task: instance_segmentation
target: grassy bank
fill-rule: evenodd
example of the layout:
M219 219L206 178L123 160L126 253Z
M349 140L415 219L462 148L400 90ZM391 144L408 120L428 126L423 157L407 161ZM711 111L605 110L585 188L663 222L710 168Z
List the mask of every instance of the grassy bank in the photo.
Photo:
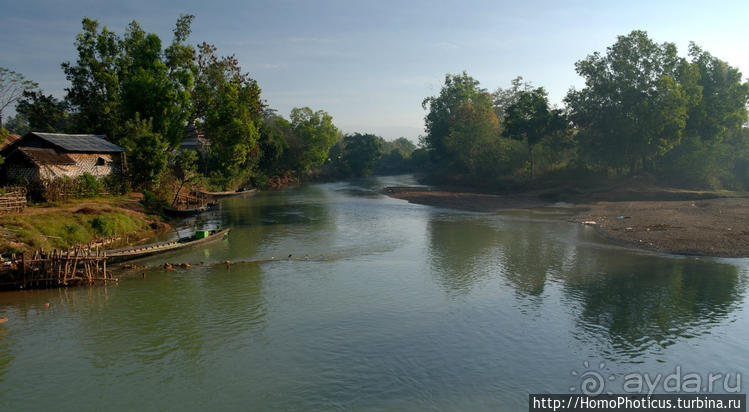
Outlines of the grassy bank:
M36 249L62 249L103 239L116 237L133 241L150 237L163 230L167 227L157 217L146 214L140 205L138 197L133 196L124 196L93 199L75 200L60 203L33 205L20 214L0 215L0 254L30 252Z

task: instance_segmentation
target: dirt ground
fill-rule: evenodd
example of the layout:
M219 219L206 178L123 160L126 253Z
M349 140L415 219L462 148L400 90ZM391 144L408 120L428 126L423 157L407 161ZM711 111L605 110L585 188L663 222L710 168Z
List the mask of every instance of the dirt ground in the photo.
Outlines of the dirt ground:
M589 206L590 210L575 217L573 221L595 225L598 231L605 237L637 247L663 252L680 254L735 257L749 257L749 198L720 198L704 200L682 201L659 201L603 202Z
M749 197L716 197L713 193L660 190L633 191L629 188L625 190L587 193L576 191L570 196L562 196L562 200L573 202L584 211L573 217L570 221L594 226L602 236L626 245L660 252L691 255L734 257L749 257ZM414 203L473 211L494 212L503 210L533 208L548 206L559 200L559 196L552 196L554 200L549 200L549 191L504 195L497 195L433 190L421 187L389 187L384 190L384 194ZM619 200L627 197L638 199L664 199L660 200ZM601 201L601 199L612 199L617 201ZM672 200L681 198L686 200Z

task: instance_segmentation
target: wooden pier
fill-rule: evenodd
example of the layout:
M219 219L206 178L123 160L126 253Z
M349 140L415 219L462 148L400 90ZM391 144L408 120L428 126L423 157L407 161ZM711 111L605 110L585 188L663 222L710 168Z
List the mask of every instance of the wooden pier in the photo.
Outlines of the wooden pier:
M65 251L54 250L49 252L38 250L30 257L24 254L19 256L11 255L9 259L0 259L0 289L21 289L44 288L90 284L101 282L116 281L107 270L107 256L103 251L78 248Z

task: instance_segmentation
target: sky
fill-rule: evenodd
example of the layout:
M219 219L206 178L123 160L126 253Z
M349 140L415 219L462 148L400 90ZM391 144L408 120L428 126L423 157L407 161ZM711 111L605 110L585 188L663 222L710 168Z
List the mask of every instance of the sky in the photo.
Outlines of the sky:
M551 101L559 105L570 87L580 88L584 84L573 68L575 62L614 43L617 35L624 35L635 29L646 30L656 42L674 42L684 56L690 41L741 70L745 77L749 76L749 1L529 1L418 1L338 1L271 0L228 1L96 0L78 1L0 0L0 64L37 82L44 91L63 98L67 84L59 63L75 60L74 41L85 15L121 34L129 21L137 20L146 31L158 34L166 46L171 40L171 31L180 13L196 15L190 42L215 44L222 55L235 54L244 70L258 81L267 104L287 117L292 108L306 106L332 114L335 123L344 133L374 133L390 140L403 136L415 141L424 133L423 98L438 94L446 74L466 71L490 91L506 87L517 76L547 89Z

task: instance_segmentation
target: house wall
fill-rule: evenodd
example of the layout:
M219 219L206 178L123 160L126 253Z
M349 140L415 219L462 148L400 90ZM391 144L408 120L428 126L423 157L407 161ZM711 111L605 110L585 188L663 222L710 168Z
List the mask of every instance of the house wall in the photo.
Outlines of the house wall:
M83 175L84 173L88 173L96 177L103 177L111 174L118 175L122 174L122 169L121 154L115 154L77 153L66 153L77 163L74 165L45 165L39 168L39 178L46 180L51 180L65 176L73 178ZM103 158L106 164L99 166L96 165L99 158Z
M6 176L7 181L33 181L39 179L39 169L35 167L21 164L11 163L7 165Z
M6 175L8 180L26 180L30 181L39 179L44 180L52 180L62 177L66 177L75 178L87 173L100 178L111 174L118 175L122 175L122 154L116 154L68 153L68 155L77 163L74 165L44 165L38 166L24 162L10 161L6 164ZM105 164L100 166L95 165L100 157L105 160Z

